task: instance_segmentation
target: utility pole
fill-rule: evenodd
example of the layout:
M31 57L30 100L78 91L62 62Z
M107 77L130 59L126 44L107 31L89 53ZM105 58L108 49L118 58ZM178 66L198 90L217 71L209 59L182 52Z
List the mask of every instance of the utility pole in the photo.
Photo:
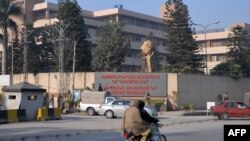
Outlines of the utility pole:
M207 45L207 28L211 25L220 23L218 22L220 21L217 21L210 23L205 26L203 25L194 23L193 25L202 27L204 31L204 35L205 49L205 74L209 75L208 64L208 60Z
M13 74L14 70L13 72L14 68L14 48L13 50L14 46L14 41L12 38L11 45L11 76L10 74L11 78L10 81L10 85L13 85L13 78L14 72Z
M79 40L82 35L80 35L77 40L74 40L74 44L73 55L73 66L72 64L73 68L72 69L73 73L72 76L73 74L72 78L73 76L72 83L72 98L74 102L74 96L75 82L75 63L76 51L76 47Z
M64 68L64 58L65 40L64 33L68 26L69 25L64 25L63 21L59 21L59 25L57 26L53 26L53 28L57 31L59 35L58 39L52 39L51 29L50 32L46 31L44 31L46 34L50 36L50 40L53 44L53 45L56 50L56 46L58 46L58 63L59 79L57 76L56 79L58 78L58 93L61 95L66 93L65 86L66 88L65 83ZM36 37L36 44L39 45L43 44L41 39L44 37L40 36L38 37ZM50 93L50 71L49 69L48 76L48 93ZM47 60L47 64L49 68L50 67L48 63L49 63L49 60ZM58 45L55 43L58 42ZM50 26L51 27L52 27L51 23Z
M21 35L22 35L24 48L23 54L24 58L23 56L23 63L24 61L23 66L23 72L24 78L23 76L23 81L26 82L28 81L28 52L29 44L28 46L29 41L28 43L28 38L33 32L33 30L27 30L27 26L26 28L22 28Z
M27 28L22 29L25 31L23 31L24 33L24 56L23 60L24 58L23 62L24 60L23 68L24 80L22 81L27 82L28 80L28 73L27 75L28 67L28 55L27 57L28 49L28 33Z
M64 76L63 72L64 74L64 49L65 47L64 42L65 40L64 33L68 26L68 25L65 26L63 22L64 21L59 21L59 28L55 27L56 29L59 34L59 56L58 54L59 58L59 94L61 94L65 93L64 86L65 88L64 84L65 84Z
M73 78L72 82L73 80L72 85L72 98L74 102L74 91L75 77L75 60L76 48L77 42L75 39L74 43L74 47L73 58Z

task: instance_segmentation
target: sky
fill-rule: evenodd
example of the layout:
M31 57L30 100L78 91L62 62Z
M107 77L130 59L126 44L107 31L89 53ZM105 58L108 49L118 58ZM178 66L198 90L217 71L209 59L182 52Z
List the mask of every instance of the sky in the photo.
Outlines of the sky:
M210 24L207 29L211 29L226 28L233 24L242 23L250 23L250 0L183 0L183 3L188 6L189 14L193 23L199 24L205 26ZM160 17L160 6L168 0L77 0L79 4L82 9L91 11L102 10L111 8L115 5L119 5L119 4L123 5L123 8L129 10L149 15L157 17ZM50 2L57 3L57 0L44 0ZM218 21L220 22L217 24L211 24ZM199 30L200 26L195 29Z

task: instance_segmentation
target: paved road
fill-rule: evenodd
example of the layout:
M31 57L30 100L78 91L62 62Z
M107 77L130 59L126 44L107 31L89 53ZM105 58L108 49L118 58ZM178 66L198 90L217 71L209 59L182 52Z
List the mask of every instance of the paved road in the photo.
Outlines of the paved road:
M108 132L116 136L120 136L118 132L120 128L121 124L121 118L115 119L107 119L103 116L84 116L80 114L75 115L63 115L63 120L55 120L40 122L24 122L5 124L0 124L0 140L8 140L13 139L26 140L39 139L43 138L44 139L53 137L54 138L59 138L64 137L65 141L69 137L75 137L83 135L81 134L89 135L97 133L101 133ZM166 112L164 113L160 113L159 116L160 121L165 125L164 127L168 128L169 126L186 124L196 122L200 123L210 121L216 121L216 117L206 116L182 116L183 112Z

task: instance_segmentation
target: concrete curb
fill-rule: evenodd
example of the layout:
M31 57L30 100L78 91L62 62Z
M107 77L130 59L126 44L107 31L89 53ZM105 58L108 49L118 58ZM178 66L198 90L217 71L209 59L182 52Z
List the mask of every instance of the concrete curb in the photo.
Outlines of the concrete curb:
M163 125L166 126L171 126L181 124L187 124L196 122L200 123L201 122L213 121L217 121L217 119L202 119L200 120L195 120L185 121L177 122L173 122L165 124Z

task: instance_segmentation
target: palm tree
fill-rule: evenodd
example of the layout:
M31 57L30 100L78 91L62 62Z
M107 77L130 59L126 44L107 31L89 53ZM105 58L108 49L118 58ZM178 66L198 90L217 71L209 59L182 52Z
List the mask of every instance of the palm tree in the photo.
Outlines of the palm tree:
M7 55L6 51L8 44L8 34L7 30L10 25L11 22L15 22L9 17L13 17L20 16L22 13L22 11L20 6L16 4L11 2L11 0L0 0L0 26L3 30L3 42L2 65L2 73L3 75L6 74L6 59L7 61L6 53Z

